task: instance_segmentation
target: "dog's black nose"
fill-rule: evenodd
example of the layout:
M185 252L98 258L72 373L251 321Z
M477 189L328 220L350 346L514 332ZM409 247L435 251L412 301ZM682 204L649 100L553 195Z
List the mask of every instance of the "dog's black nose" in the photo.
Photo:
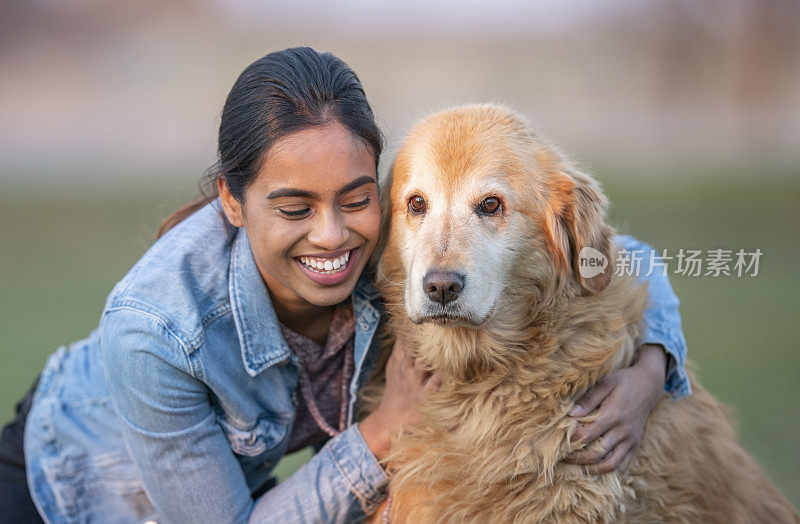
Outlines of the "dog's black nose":
M456 299L464 287L464 277L459 273L451 271L444 271L432 270L427 273L423 280L423 287L426 294L431 301L444 305Z

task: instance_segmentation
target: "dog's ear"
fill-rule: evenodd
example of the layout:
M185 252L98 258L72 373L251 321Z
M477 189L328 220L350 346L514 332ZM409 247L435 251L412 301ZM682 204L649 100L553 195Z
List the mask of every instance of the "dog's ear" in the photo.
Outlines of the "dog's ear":
M604 221L605 213L608 202L596 180L574 169L567 172L561 172L551 187L554 191L554 199L559 203L554 210L561 227L566 234L566 239L560 232L556 233L560 238L554 239L555 244L563 246L568 243L568 251L559 253L563 258L563 265L570 267L573 276L586 293L595 293L601 291L609 284L613 271L613 262L611 258L612 230Z

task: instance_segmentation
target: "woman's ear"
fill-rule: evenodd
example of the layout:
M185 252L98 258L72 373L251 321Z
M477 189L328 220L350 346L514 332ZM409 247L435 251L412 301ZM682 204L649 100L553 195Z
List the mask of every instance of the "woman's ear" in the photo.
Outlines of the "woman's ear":
M217 179L218 190L225 215L229 222L236 227L243 227L242 212L242 208L240 202L233 197L228 188L227 183L223 176Z
M572 169L566 169L559 173L556 181L551 184L552 195L550 200L558 202L554 210L558 220L553 236L556 244L562 246L563 263L570 266L573 277L586 293L595 293L601 291L609 284L613 273L613 261L611 257L611 250L613 230L604 222L605 212L608 202L596 181L589 176Z

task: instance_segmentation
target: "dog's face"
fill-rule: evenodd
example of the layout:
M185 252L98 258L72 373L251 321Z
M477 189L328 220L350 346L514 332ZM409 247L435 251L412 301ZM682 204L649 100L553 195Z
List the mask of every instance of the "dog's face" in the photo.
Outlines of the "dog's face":
M518 204L508 178L486 147L471 152L473 158L457 158L466 151L455 151L457 166L442 166L434 151L425 144L412 152L401 174L396 166L392 197L394 230L402 249L400 254L406 275L404 294L407 315L414 322L431 321L444 324L450 323L475 325L485 322L504 289L505 278L517 256L515 242L521 226L519 214L513 212Z
M568 170L558 153L538 143L524 122L511 112L497 106L468 106L427 117L411 131L395 162L391 195L392 224L387 252L395 261L404 284L403 295L407 316L415 323L430 322L446 325L478 326L488 321L507 299L514 299L519 285L545 288L570 281L582 292L596 292L607 284L611 269L587 279L572 270L581 247L589 246L608 255L610 231L602 222L605 200L589 177Z

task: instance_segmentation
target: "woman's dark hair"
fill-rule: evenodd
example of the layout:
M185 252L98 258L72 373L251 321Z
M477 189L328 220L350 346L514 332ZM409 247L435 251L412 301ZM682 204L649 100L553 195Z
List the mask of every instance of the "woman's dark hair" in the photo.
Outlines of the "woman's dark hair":
M182 220L218 196L216 180L224 176L229 192L239 201L243 203L245 191L254 182L267 151L280 139L290 134L307 128L326 125L335 121L343 125L370 147L377 159L382 151L383 139L359 79L350 67L331 53L320 53L309 47L296 47L269 54L255 61L243 71L231 89L224 106L219 130L218 149L218 160L200 181L201 197L176 211L165 220L158 229L158 238Z

